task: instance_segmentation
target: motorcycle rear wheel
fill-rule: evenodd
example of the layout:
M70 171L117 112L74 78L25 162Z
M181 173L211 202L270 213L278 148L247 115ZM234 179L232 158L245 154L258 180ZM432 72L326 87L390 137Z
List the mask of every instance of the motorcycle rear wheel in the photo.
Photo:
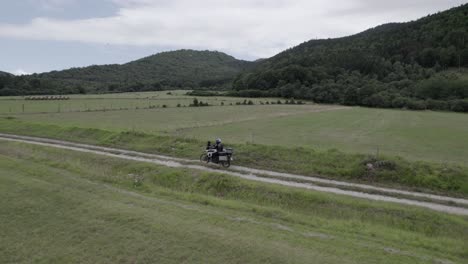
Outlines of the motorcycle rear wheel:
M228 158L228 161L222 162L222 166L226 168L230 167L230 161Z

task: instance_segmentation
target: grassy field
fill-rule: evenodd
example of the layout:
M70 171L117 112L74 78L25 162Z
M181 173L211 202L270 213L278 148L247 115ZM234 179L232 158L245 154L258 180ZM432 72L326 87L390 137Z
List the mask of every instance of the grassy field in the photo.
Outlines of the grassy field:
M70 100L24 100L28 97L0 97L0 114L27 114L50 113L90 112L104 112L108 111L165 108L186 107L190 105L196 97L186 95L187 91L163 91L161 92L151 92L133 93L111 94L85 95L73 95L67 96ZM222 104L229 105L236 105L236 103L243 103L246 98L226 97L197 97L202 101L211 105L218 106ZM261 102L275 102L279 99L263 98L257 99L247 99L257 104Z
M0 100L0 111L5 116L12 116L25 121L38 123L103 129L113 131L139 131L145 133L194 138L202 141L221 137L228 143L250 143L319 149L323 150L335 148L349 153L380 154L403 157L407 159L446 163L466 164L468 159L468 115L455 113L358 108L309 104L305 105L259 105L260 101L264 102L268 99L256 99L254 106L234 105L246 99L223 97L208 97L199 99L217 105L212 107L176 107L178 103L188 104L194 99L186 97L182 91L176 91L171 96L161 92L157 93L161 98L152 101L144 98L151 98L154 93L111 95L100 95L93 99L89 96L82 96L75 100L60 102L62 110L58 113L55 101L27 101L27 108L49 108L50 113L12 114L7 113L8 104L12 104L20 110L23 101ZM78 107L83 101L96 106L92 109L103 109L103 103L108 110L120 103L123 108L132 105L128 110L116 111L82 112L63 112L69 108ZM156 101L160 107L156 109L141 109ZM220 106L221 100L225 100L225 106ZM169 108L161 108L162 104L167 104ZM133 106L140 105L138 110Z
M160 109L146 109L123 111L115 111L91 113L57 113L14 116L22 120L44 124L50 124L103 129L113 131L137 131L149 133L175 135L182 134L183 130L192 128L205 127L216 129L228 124L251 120L257 120L270 117L273 118L288 115L294 115L307 112L320 111L324 111L334 107L330 106L309 105L305 106L275 105L271 106L235 106L213 107L202 107L196 108L192 107ZM200 139L213 139L208 134Z
M70 100L60 102L71 106L77 102L95 102L97 106L102 102L145 103L155 101L168 104L168 108L144 109L131 108L126 110L86 112L63 112L12 114L4 113L0 116L0 132L15 133L85 142L102 145L119 147L196 159L206 141L221 137L226 144L236 149L236 164L301 174L362 182L437 192L453 195L468 195L468 114L421 111L410 111L309 104L301 105L271 104L265 105L266 100L274 103L275 99L259 98L254 100L254 105L236 105L248 99L228 97L199 97L200 100L213 103L211 107L175 107L185 99L189 104L195 97L188 97L184 91L159 92L95 95L73 95ZM392 164L389 169L382 169L368 178L364 166L370 160L381 160ZM26 101L19 98L2 98L0 102L0 107L6 102L12 104L39 103L53 110L56 101ZM9 115L15 120L6 120Z
M437 213L423 209L376 202L246 181L230 177L183 169L171 169L149 164L126 161L74 152L14 143L0 142L0 220L2 224L0 231L0 263L155 263L308 263L312 261L318 263L464 263L468 257L466 238L468 234L468 218ZM137 187L129 174L138 175L145 179Z
M313 113L299 114L282 118L267 117L249 121L235 122L221 126L184 129L182 135L190 136L201 139L205 137L211 138L220 135L235 142L247 142L253 139L257 144L310 147L324 149L335 148L346 152L375 153L379 150L381 154L405 157L412 160L423 160L439 162L455 162L468 165L468 115L453 113L410 111L361 108L353 108L333 111L321 111Z

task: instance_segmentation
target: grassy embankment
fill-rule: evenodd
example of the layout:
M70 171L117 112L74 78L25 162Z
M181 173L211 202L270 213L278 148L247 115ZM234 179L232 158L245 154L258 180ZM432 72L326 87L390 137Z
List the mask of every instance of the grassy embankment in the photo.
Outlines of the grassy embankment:
M236 152L236 164L258 168L264 168L279 171L315 176L319 175L324 177L350 181L361 182L426 191L458 196L468 197L468 168L462 166L424 162L415 162L396 157L381 156L377 158L361 154L349 154L335 150L323 151L310 148L291 148L250 144L237 144L233 146ZM205 143L197 140L132 132L117 132L94 129L33 124L4 118L0 120L0 132L60 139L78 142L129 149L151 153L158 153L178 157L197 159ZM371 173L367 172L365 165L370 162L379 167Z
M222 175L184 169L172 169L160 166L25 144L0 142L0 220L2 224L0 231L0 262L7 263L62 263L66 262L93 263L146 263L150 262L167 263L311 263L463 263L468 257L466 238L468 234L468 218L443 214L424 209L351 198L247 181ZM144 180L136 186L130 174L138 175ZM95 131L95 136L103 132Z

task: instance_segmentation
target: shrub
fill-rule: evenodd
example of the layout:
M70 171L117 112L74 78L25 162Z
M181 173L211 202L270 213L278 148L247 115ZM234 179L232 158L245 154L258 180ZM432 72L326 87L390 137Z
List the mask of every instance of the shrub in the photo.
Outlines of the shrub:
M407 107L412 110L425 110L427 107L425 101L415 100L409 100L407 104Z
M211 91L207 91L200 90L196 91L187 92L186 95L193 96L219 96L220 94L221 93Z
M445 101L429 99L430 100L426 100L427 109L436 110L450 110L450 105L449 103Z
M393 99L391 105L392 103L392 107L397 108L403 108L407 106L409 100L405 97L402 97L400 96Z
M450 102L450 110L457 112L468 112L468 100L455 100Z
M241 90L239 91L232 91L227 94L227 95L231 96L242 97L253 97L251 98L265 97L270 96L270 92L269 91L253 90Z

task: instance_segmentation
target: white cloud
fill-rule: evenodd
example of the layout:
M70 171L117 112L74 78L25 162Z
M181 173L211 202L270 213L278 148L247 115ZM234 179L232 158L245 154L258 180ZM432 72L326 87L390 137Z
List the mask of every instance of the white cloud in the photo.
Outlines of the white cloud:
M35 18L28 24L23 25L11 24L0 24L0 37L42 40L70 41L75 42L143 46L168 47L172 49L186 48L220 50L245 58L269 57L284 49L313 38L337 37L352 34L383 23L394 21L406 21L426 15L428 11L428 2L436 2L433 12L465 2L458 0L432 0L426 1L418 0L409 7L406 1L394 0L391 5L383 1L356 0L342 1L320 0L191 0L108 0L120 6L118 13L110 17L73 20L60 20L48 18ZM60 4L71 0L40 0L49 3ZM359 8L367 11L360 14Z

